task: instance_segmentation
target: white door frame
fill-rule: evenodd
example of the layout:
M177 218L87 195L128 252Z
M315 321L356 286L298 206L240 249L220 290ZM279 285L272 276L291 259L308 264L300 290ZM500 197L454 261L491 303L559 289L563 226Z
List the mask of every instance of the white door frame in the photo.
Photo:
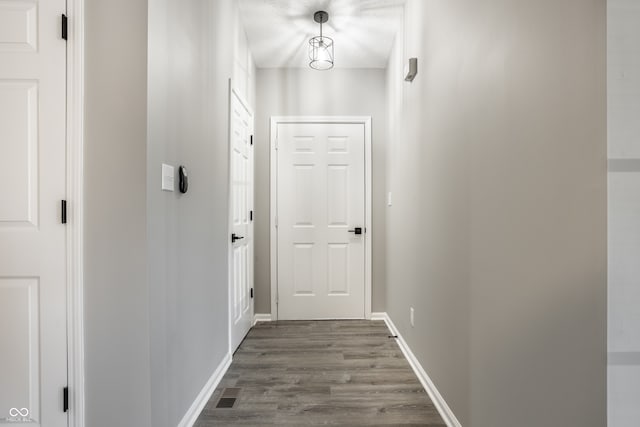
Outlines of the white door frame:
M83 246L83 221L84 217L83 208L84 201L83 192L84 175L83 171L84 115L84 0L67 0L68 31L67 50L67 141L67 173L67 196L68 222L66 226L67 258L67 368L69 395L69 427L85 427L84 363Z
M240 92L236 87L231 79L229 79L228 116L228 164L229 164L227 189L228 217L228 231L227 235L228 239L228 298L228 352L231 358L235 350L232 346L233 303L232 296L232 290L231 273L233 266L233 244L230 237L233 232L232 195L231 159L232 151L232 142L231 138L232 118L231 113L232 97L235 95L240 102L251 115L252 125L252 135L255 130L255 118L253 110ZM254 153L254 170L252 174L253 183L252 184L252 207L255 208L255 151ZM254 255L250 260L252 264L252 279L251 287L255 289L255 279L253 276L255 269ZM252 297L251 301L253 317L255 312L255 301ZM255 239L255 226L252 220L253 235ZM253 325L253 318L251 318L251 325ZM255 241L254 239L254 250L255 252Z
M278 166L276 153L277 149L277 132L278 124L297 123L340 124L363 124L365 131L365 222L365 292L365 318L370 320L372 307L372 238L374 233L371 220L372 208L372 185L371 116L272 116L270 124L270 255L271 277L271 320L278 320L278 286L277 263L278 259L277 248L277 228L276 224L277 208L277 171Z

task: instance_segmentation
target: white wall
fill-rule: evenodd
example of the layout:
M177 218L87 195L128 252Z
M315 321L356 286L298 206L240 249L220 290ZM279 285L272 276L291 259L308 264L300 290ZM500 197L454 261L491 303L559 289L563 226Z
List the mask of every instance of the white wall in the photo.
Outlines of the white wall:
M372 290L372 308L374 312L384 310L385 288L385 227L384 208L386 124L385 102L385 73L383 69L333 69L325 72L308 69L257 69L257 103L255 127L255 153L256 175L255 200L255 234L256 250L255 261L256 313L271 313L269 220L270 210L270 120L271 116L324 115L372 116L372 137L373 207L372 218L374 234L372 244L373 271Z
M151 426L149 354L149 309L147 273L146 159L147 71L147 2L87 0L85 14L86 36L84 174L85 183L84 275L86 426L96 427L127 426Z
M606 424L606 82L605 39L606 10L604 0L483 1L463 0L408 0L406 7L404 32L389 65L388 102L391 126L387 174L394 205L387 210L387 311L464 427L602 426ZM400 83L402 60L414 56L419 58L419 73L414 83ZM409 325L409 309L414 306L416 327Z
M627 0L608 0L608 142L609 164L609 229L608 372L608 427L630 427L638 425L640 418L640 241L640 139L640 52L638 45L640 38L640 2Z
M255 74L235 0L209 1L149 0L149 62L147 174L148 262L150 317L151 401L153 427L171 427L177 425L207 381L228 352L228 244L228 198L229 174L228 127L229 79L233 80L247 99L254 100ZM189 190L184 194L161 191L161 163L175 166L177 186L177 166L184 165L188 168Z

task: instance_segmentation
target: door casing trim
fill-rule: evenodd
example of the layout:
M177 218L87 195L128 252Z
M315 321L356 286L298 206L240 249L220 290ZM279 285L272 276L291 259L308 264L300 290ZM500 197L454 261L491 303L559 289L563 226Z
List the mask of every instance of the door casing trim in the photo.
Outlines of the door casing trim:
M271 319L277 321L278 317L277 246L277 229L276 225L277 205L277 173L278 167L276 151L277 133L278 124L297 123L355 124L363 124L365 131L365 213L365 284L364 307L365 319L371 319L372 301L372 241L374 233L372 225L372 149L371 116L272 116L270 122L270 252Z
M85 0L67 0L68 31L67 46L67 101L66 142L67 150L66 159L67 163L66 168L67 181L66 188L69 221L66 226L67 318L67 372L69 392L69 427L85 427L85 393L84 296L83 267L84 177L83 157L84 139L84 66L85 62L84 51L84 20Z

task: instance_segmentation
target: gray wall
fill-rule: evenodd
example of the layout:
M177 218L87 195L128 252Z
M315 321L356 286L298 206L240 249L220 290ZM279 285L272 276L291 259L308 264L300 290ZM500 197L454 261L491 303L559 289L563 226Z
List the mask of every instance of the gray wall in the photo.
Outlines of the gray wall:
M385 311L385 212L384 207L386 122L385 101L385 73L383 69L334 69L329 72L320 72L309 69L257 69L257 104L255 124L255 173L255 235L256 249L255 261L256 313L271 313L269 224L270 206L270 116L289 115L359 115L372 117L372 137L373 207L372 218L374 234L372 245L373 268L372 311Z
M639 309L640 305L640 264L638 260L640 252L640 128L640 51L637 44L640 39L640 2L626 0L608 0L607 5L608 13L608 125L609 177L609 210L608 345L608 427L632 427L637 425L640 418L640 329Z
M147 2L86 0L85 134L84 171L85 183L85 243L84 288L86 388L86 425L91 427L130 426L150 426L149 335L149 308L147 278L146 157L147 45Z
M469 157L466 134L461 130L467 118L460 115L467 101L463 95L455 93L458 63L454 59L454 48L449 31L459 30L460 24L438 10L436 2L424 1L429 8L419 8L422 2L408 3L405 12L405 29L398 34L387 69L387 99L389 131L387 159L387 191L392 192L392 206L387 207L387 312L456 415L465 427L470 425L468 413L470 380L469 375L469 234ZM418 75L412 84L404 82L404 58L418 57ZM426 40L426 30L432 31L429 45L419 49L412 47L420 40ZM410 307L414 308L415 328L410 327ZM449 55L448 62L437 61L438 57ZM435 37L436 29L445 34ZM426 16L428 9L434 16Z
M389 146L388 187L393 193L393 206L388 209L387 311L463 425L475 427L582 426L606 426L606 193L605 0L486 1L458 0L448 2L409 0L406 7L405 29L390 64L388 100L392 138ZM402 60L414 56L420 58L419 73L413 84L401 82ZM409 309L415 307L416 327L409 326Z
M237 1L209 1L149 0L149 98L147 172L148 244L149 267L152 422L153 427L168 427L177 425L202 388L228 352L228 250L229 246L228 223L228 126L229 80L234 73L234 64L247 62L239 60L232 38L245 36L237 18ZM161 163L173 164L177 176L177 166L184 165L188 168L189 191L185 194L161 191ZM246 74L243 87L249 87Z
M249 100L254 98L255 72L238 17L237 4L234 0L181 2L172 0L133 2L87 0L86 11L85 260L86 421L87 426L176 426L228 351L227 215L228 209L228 119L229 79L233 76ZM160 166L162 162L189 167L190 189L186 195L160 191Z

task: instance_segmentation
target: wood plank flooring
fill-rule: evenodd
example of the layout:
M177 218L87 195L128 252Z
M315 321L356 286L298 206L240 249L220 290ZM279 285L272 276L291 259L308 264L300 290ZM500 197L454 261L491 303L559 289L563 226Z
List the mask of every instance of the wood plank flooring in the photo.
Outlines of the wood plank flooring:
M196 422L195 427L246 425L258 426L263 425L295 426L316 425L371 426L394 425L446 426L409 365L383 321L345 320L341 321L287 321L258 323L249 333L234 356L231 366ZM226 388L223 404L229 404L230 398L237 397L232 408L217 407Z

